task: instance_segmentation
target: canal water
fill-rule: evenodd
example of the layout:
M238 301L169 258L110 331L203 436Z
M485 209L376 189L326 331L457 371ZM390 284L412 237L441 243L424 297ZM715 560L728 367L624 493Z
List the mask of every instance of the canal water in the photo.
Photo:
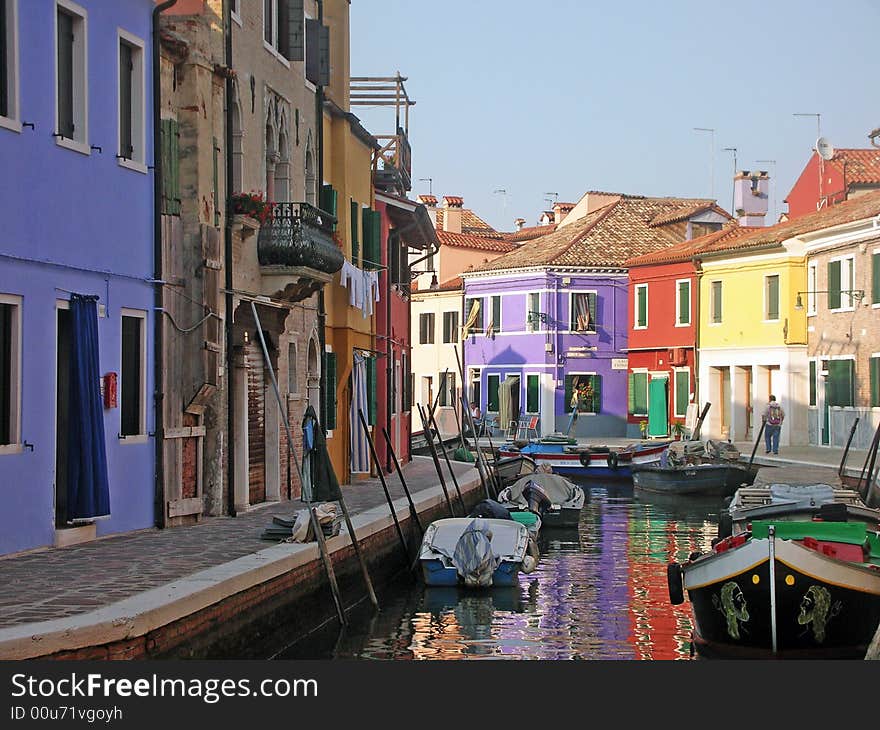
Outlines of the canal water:
M350 626L340 634L337 625L318 632L280 651L274 659L435 659L662 660L691 659L690 634L692 626L690 604L670 605L666 577L667 562L684 560L693 551L711 549L722 499L667 497L634 490L631 483L605 484L581 482L587 495L578 528L543 530L541 537L542 554L537 570L521 577L519 587L476 592L460 589L428 588L407 576L379 593L381 611L375 614L369 604L352 614Z

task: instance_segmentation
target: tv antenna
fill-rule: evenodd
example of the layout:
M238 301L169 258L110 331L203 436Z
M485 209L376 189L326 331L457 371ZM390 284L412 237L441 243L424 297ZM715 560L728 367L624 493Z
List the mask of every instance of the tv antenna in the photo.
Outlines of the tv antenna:
M432 195L432 178L420 178L419 181L425 181L429 182L429 195Z
M502 188L493 190L493 195L497 194L502 196L502 216L506 218L507 198L507 190Z
M545 192L544 195L548 197L543 198L547 203L555 204L558 200L558 192Z

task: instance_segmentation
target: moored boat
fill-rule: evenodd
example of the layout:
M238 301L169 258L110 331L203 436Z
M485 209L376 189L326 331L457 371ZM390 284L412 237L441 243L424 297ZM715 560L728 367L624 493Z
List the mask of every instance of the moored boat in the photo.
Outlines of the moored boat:
M424 583L429 586L452 586L459 585L478 588L516 585L520 572L531 572L537 565L538 556L533 552L535 544L526 525L513 519L501 519L464 517L439 519L429 525L422 540L419 557Z
M535 509L535 494L546 496L546 503L539 509L543 527L570 527L579 524L581 511L585 501L585 493L583 488L558 474L542 472L537 472L520 478L512 485L502 490L498 496L498 501L510 510Z
M678 466L636 465L632 467L632 479L635 488L654 493L682 495L696 495L726 497L733 495L740 486L753 484L760 466L732 462L714 464L708 463Z
M880 510L866 507L853 490L839 490L826 485L795 486L771 485L765 488L742 488L735 494L711 551L705 554L694 553L684 563L670 563L667 570L670 599L674 605L685 601L685 593L693 608L693 647L701 656L733 658L863 658L880 622Z
M521 452L504 457L498 456L490 465L496 476L499 484L503 487L509 486L521 477L535 472L537 467L535 460L530 456Z
M593 477L609 479L630 479L632 475L632 466L658 464L669 442L639 442L623 447L597 446L586 446L553 440L539 439L522 446L517 446L512 442L505 443L499 450L499 457L509 457L518 454L525 454L534 460L538 468L546 464L556 473L564 476Z

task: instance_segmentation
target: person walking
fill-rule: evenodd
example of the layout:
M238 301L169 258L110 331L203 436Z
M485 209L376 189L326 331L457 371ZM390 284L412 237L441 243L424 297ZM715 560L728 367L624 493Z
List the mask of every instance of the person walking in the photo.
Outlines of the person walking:
M779 442L781 427L785 417L785 413L782 407L777 401L775 395L769 395L769 401L762 415L762 419L764 424L764 432L766 453L778 454Z

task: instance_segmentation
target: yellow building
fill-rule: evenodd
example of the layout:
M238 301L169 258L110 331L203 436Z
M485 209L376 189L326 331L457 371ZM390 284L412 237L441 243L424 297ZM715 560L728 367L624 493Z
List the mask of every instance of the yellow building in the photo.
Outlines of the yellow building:
M372 167L374 150L378 149L377 141L350 110L349 0L323 0L323 25L329 28L329 82L323 89L323 137L322 174L324 183L321 207L337 216L336 238L345 255L347 271L367 271L368 275L373 271L363 254L373 246L372 239L378 237L377 215L373 211ZM362 291L352 306L352 286L337 274L324 290L325 326L325 353L322 377L326 402L323 417L328 431L327 444L332 463L340 482L349 483L353 473L370 473L369 456L356 458L352 469L352 430L361 427L349 417L352 394L352 375L355 352L365 356L377 351L375 339L375 307L370 305Z

